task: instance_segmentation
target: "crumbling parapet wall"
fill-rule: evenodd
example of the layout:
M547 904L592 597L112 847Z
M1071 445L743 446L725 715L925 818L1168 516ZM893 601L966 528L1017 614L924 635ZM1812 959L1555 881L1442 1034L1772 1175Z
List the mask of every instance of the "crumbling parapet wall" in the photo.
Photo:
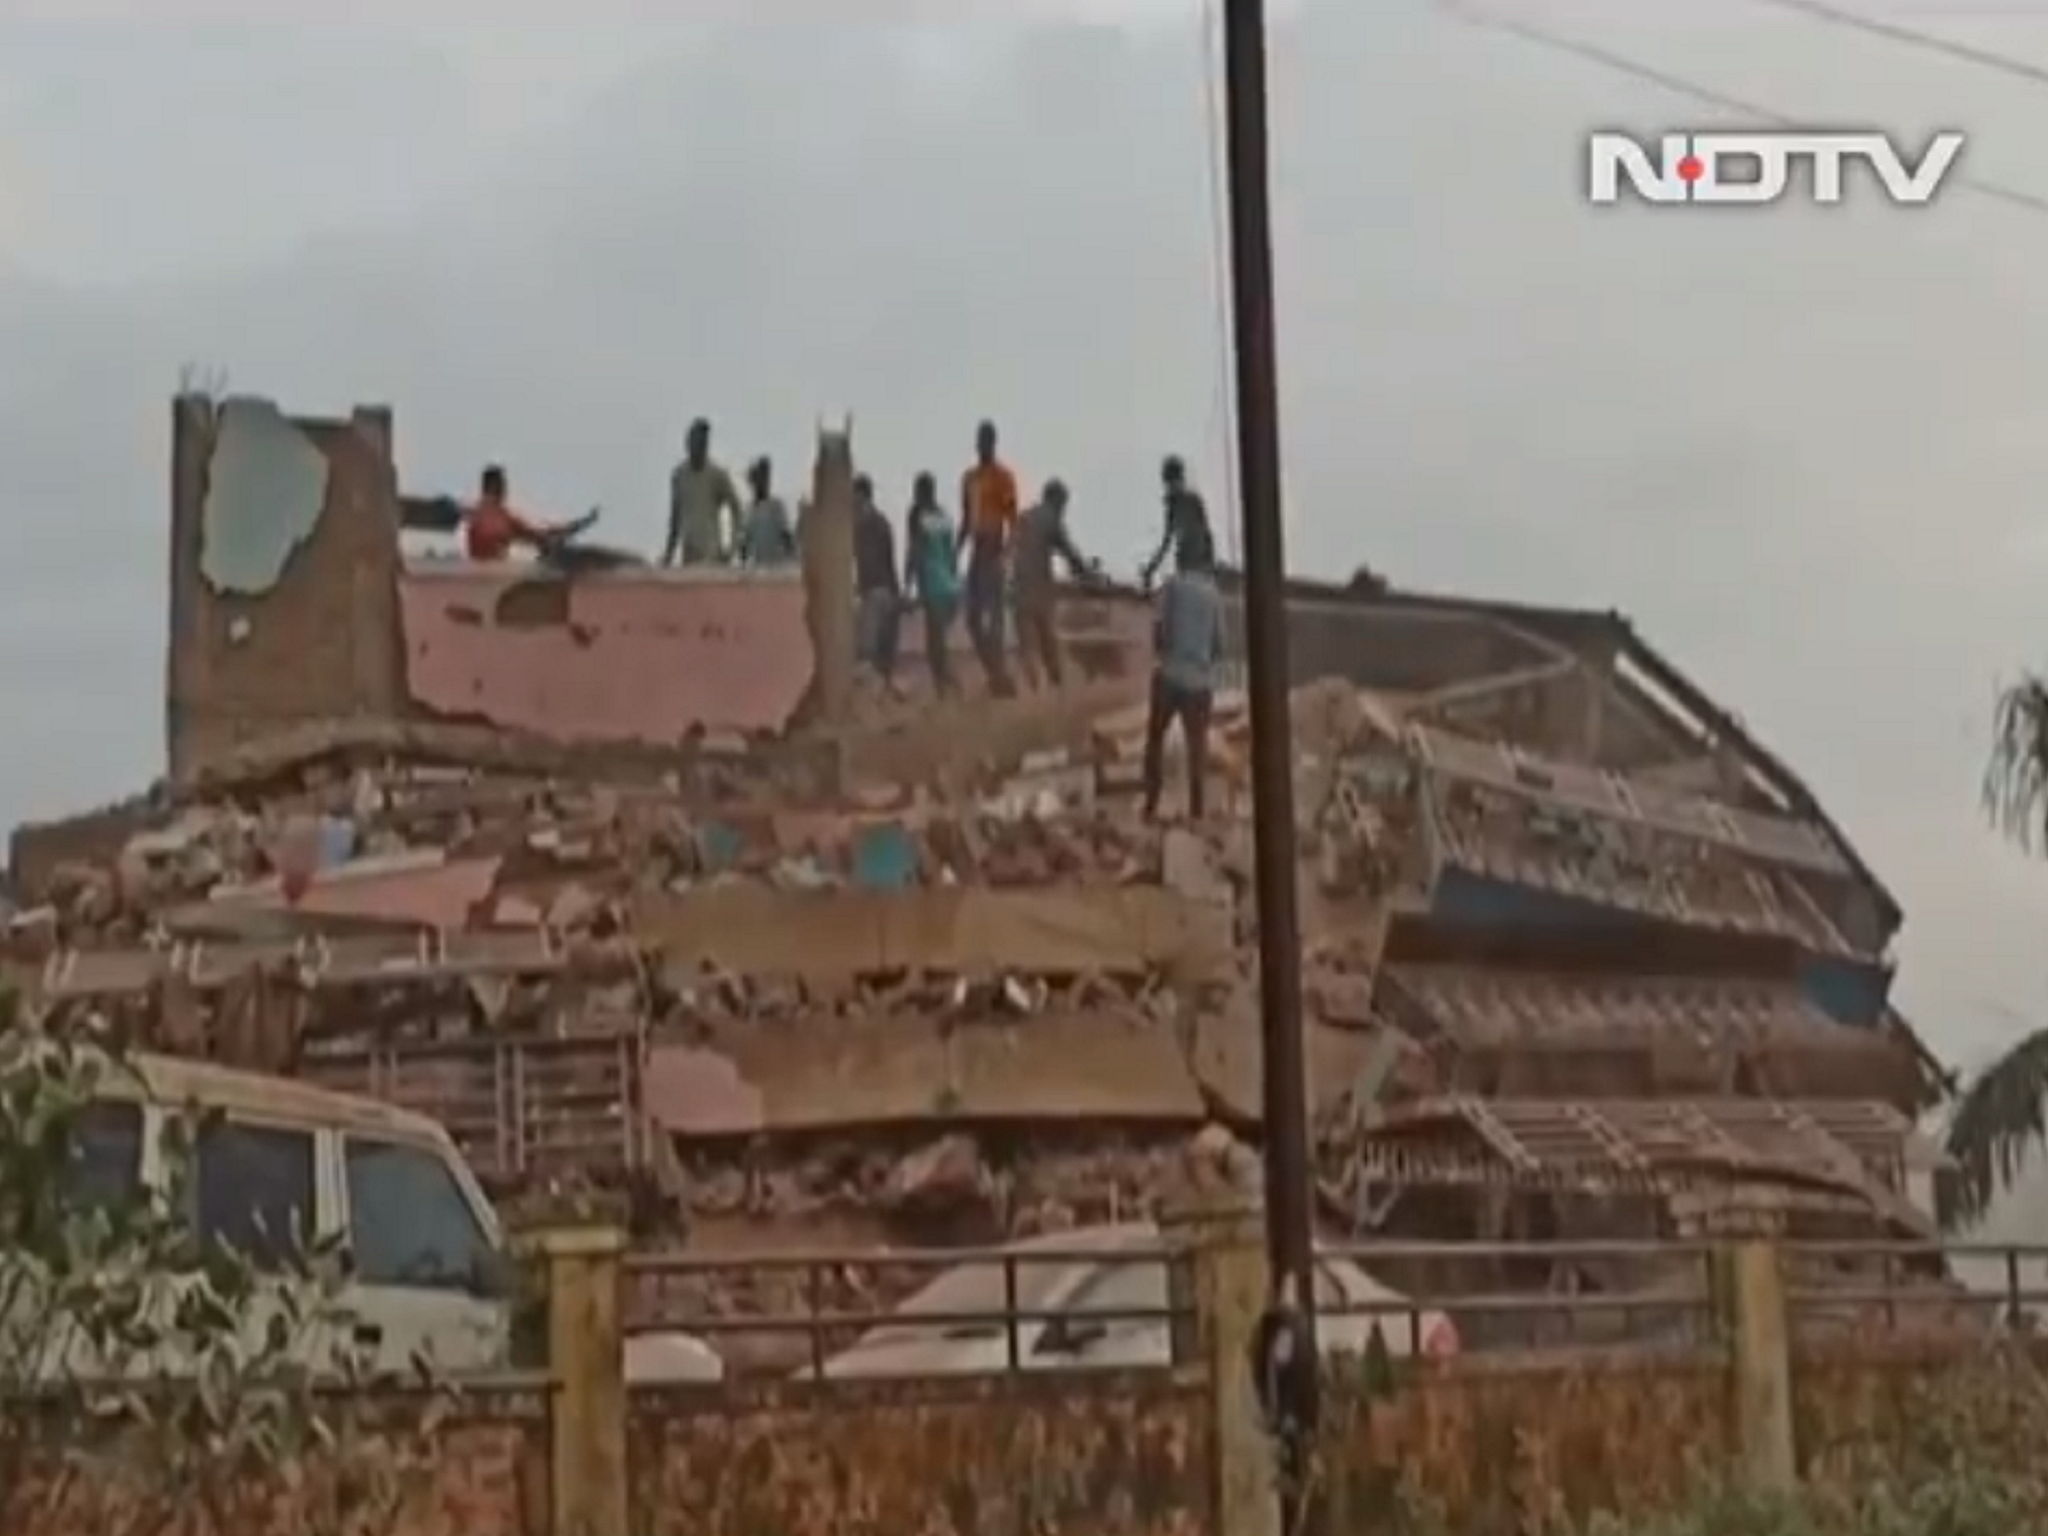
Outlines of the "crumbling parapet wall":
M468 722L584 746L636 743L672 747L693 729L752 732L783 727L813 671L800 583L751 574L630 570L590 580L539 579L529 566L479 567L456 561L407 565L403 551L390 409L363 405L341 420L290 416L267 400L186 393L173 402L170 571L166 682L166 747L171 778L183 783L250 743L323 729L421 721Z
M170 773L179 778L246 741L316 723L397 716L404 700L403 651L398 613L399 544L391 412L383 406L360 406L342 420L287 416L268 400L187 393L173 401L166 742Z

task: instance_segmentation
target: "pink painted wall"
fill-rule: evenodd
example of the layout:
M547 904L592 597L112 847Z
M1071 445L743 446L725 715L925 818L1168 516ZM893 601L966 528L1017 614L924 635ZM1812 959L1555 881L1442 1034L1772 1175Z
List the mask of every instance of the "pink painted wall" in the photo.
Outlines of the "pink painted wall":
M471 910L490 897L502 862L494 857L407 867L402 859L395 868L390 860L368 858L320 872L297 901L288 899L274 878L253 886L215 894L211 901L190 909L197 920L232 928L236 914L294 912L303 916L369 920L447 930L468 927Z
M674 743L692 729L775 730L787 720L809 683L812 663L798 575L637 571L581 576L568 583L534 576L530 568L478 566L413 564L399 580L406 688L415 704L443 716L474 718L563 740Z

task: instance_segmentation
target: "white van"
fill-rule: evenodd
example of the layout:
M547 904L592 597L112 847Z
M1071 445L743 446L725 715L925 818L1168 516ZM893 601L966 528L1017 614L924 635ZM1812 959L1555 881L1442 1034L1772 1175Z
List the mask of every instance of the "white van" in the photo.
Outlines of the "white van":
M433 1120L376 1100L196 1061L142 1053L108 1076L77 1127L72 1178L78 1197L115 1202L169 1181L162 1149L166 1127L194 1106L206 1115L195 1141L192 1174L194 1217L201 1240L221 1241L262 1264L278 1262L299 1233L342 1234L353 1261L353 1278L341 1301L380 1368L403 1371L421 1353L447 1372L504 1368L510 1363L512 1323L508 1265L497 1215L445 1130ZM718 1380L724 1375L720 1356L698 1338L674 1333L629 1336L625 1364L628 1380Z

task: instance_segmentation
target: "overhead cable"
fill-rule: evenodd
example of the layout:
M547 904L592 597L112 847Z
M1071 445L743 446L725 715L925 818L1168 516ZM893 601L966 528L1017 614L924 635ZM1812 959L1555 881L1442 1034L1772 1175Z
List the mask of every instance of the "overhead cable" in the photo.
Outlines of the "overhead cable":
M1454 0L1437 0L1437 7L1444 15L1481 30L1490 30L1621 73L1710 106L1778 126L1794 128L1805 126L1799 119L1696 82L1597 44L1556 32L1522 18L1476 9ZM2048 215L2048 197L1960 172L1953 180L1955 186L2035 214Z
M1879 18L1859 14L1819 0L1751 0L1755 4L1794 13L1825 24L1844 27L1910 47L1938 53L1959 62L2013 76L2038 85L2048 85L2048 67Z

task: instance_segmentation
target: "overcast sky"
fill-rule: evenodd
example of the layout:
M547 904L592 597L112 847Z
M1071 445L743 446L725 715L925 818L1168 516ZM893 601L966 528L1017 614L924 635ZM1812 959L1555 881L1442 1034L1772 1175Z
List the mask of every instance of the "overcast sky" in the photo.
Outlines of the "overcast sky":
M541 510L602 502L619 541L656 544L664 472L690 414L711 414L729 459L765 449L794 470L817 412L854 411L862 459L893 494L917 467L954 468L981 413L1000 418L1019 468L1075 484L1077 532L1120 565L1145 545L1158 455L1184 450L1215 492L1227 483L1211 104L1197 4L946 6L942 25L908 5L580 6L574 24L534 6L359 6L347 22L249 24L235 5L0 2L0 475L14 532L0 578L0 698L13 722L0 817L59 814L137 787L160 767L167 396L184 361L305 410L393 402L407 482L460 488L492 457ZM1591 212L1579 192L1585 131L1735 122L1619 72L1471 27L1419 0L1319 0L1278 27L1274 86L1290 562L1340 575L1365 560L1409 584L1620 609L1806 773L1906 903L1903 998L1938 1045L1968 1057L2048 1008L2048 875L1983 830L1974 798L1996 678L2048 656L2048 217L1954 189L1931 211ZM1513 13L1803 120L1973 134L1966 171L2048 195L2048 89L1744 1L1490 0ZM1849 3L2048 66L2048 5Z

